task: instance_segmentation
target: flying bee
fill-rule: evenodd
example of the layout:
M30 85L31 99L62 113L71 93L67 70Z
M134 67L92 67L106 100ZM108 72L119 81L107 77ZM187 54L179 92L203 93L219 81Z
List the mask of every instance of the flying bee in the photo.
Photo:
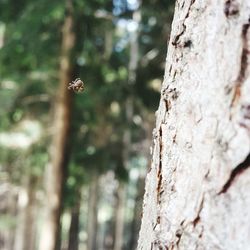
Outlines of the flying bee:
M83 92L84 90L84 85L83 81L79 78L77 78L77 79L69 83L68 89L71 90L73 90L75 92Z

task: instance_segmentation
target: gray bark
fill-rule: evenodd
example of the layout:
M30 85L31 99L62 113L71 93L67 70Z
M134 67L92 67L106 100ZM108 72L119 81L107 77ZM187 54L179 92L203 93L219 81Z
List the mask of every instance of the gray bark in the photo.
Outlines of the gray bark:
M250 48L250 1L246 0L213 1L203 0L183 0L177 1L166 63L165 74L157 116L156 127L153 133L153 158L151 168L147 176L143 210L143 216L138 245L138 249L142 250L155 249L212 249L235 250L250 249L250 167L250 64L249 54Z

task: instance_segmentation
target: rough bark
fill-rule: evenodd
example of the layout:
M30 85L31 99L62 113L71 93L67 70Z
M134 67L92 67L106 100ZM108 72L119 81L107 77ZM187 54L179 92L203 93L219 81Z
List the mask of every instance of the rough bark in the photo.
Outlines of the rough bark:
M47 196L46 207L46 213L39 249L42 250L55 250L60 224L60 219L62 200L62 193L63 183L65 179L65 167L66 169L69 154L68 149L71 116L72 94L67 88L68 83L72 81L72 69L71 56L75 42L75 34L73 30L74 23L73 18L73 9L71 0L66 0L66 15L63 27L62 28L62 52L60 62L60 66L59 79L60 77L59 86L55 107L54 128L54 132L51 150L51 163L47 169L46 198Z
M138 245L138 249L213 249L234 250L249 249L250 243L250 195L249 191L250 183L250 71L249 53L250 49L250 2L246 0L212 1L192 0L182 1L177 1L166 63L165 75L162 87L161 98L157 116L156 127L153 133L153 156L152 165L146 181L146 192L144 198L143 216Z

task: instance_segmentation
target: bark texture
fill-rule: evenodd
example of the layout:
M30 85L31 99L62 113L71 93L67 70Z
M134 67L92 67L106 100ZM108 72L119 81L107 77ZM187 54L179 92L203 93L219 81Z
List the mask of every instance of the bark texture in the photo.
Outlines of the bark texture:
M176 7L166 62L165 74L157 116L156 127L153 133L153 157L151 169L147 176L143 210L143 216L138 245L138 249L148 250L153 249L212 249L235 250L250 249L250 195L249 191L250 183L250 55L250 1L246 0L211 1L205 0L180 0L176 2Z
M46 192L47 199L46 204L46 215L42 234L39 247L40 250L56 250L57 239L60 231L60 220L62 201L62 195L63 183L65 179L65 169L68 163L69 150L68 146L69 140L71 115L72 111L72 94L67 87L68 83L72 81L72 69L71 56L75 42L75 34L73 30L74 25L73 18L73 8L71 0L66 0L66 11L67 11L64 23L62 29L62 52L60 62L59 78L60 78L58 94L55 106L54 128L54 132L51 150L51 163L47 169Z

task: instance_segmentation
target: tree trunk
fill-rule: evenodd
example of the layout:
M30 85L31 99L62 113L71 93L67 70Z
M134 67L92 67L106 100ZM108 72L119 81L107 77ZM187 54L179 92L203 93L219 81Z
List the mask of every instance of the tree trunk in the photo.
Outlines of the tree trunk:
M25 187L19 192L19 202L18 215L18 221L16 229L14 247L15 250L33 250L35 247L36 228L35 219L35 184L37 180L37 178L31 175L29 175L26 179L25 183Z
M48 165L47 172L46 197L47 197L46 206L47 211L44 223L40 244L40 250L55 250L56 246L57 238L59 232L60 218L62 202L62 195L63 183L65 179L65 169L67 165L69 153L68 154L69 144L68 146L69 139L71 114L72 94L67 88L67 84L72 80L72 69L71 56L75 42L75 35L73 31L73 9L71 0L66 0L66 15L62 31L62 53L60 61L60 70L59 75L60 79L56 105L55 106L54 129L54 133L51 150L51 164Z
M36 214L36 202L35 195L37 178L31 175L29 178L28 186L27 188L28 194L27 192L28 197L28 201L27 206L25 209L25 219L24 224L23 239L24 245L22 249L23 250L33 250L35 249L36 235L36 222L35 218Z
M98 179L99 179L97 174L94 174L94 176L90 184L89 192L88 211L88 222L87 229L88 233L87 244L87 249L90 250L96 250L97 242L97 237L98 211L98 192L99 194L98 187Z
M16 228L18 224L18 223L15 222L20 219L18 217L17 219L18 207L18 193L16 187L11 184L8 182L2 182L0 185L0 239L0 249L3 250L14 250L15 236L16 236L15 232L17 231Z
M145 178L144 176L140 176L137 181L137 193L135 197L135 203L133 211L133 220L131 223L131 229L130 233L129 248L127 249L134 250L135 250L137 245L139 231L140 229L141 211L142 203L142 199L144 191L144 186Z
M139 28L130 33L130 51L128 69L128 84L129 94L126 100L124 109L125 109L126 120L128 125L124 132L123 139L123 153L122 151L123 164L128 172L129 170L129 163L131 151L132 139L131 127L133 122L134 110L134 87L136 80L136 76L138 64L139 54L139 44L138 40L139 34ZM115 225L114 246L114 250L122 250L124 243L124 231L126 194L126 188L125 184L119 181L119 186L117 192L117 201L115 219ZM139 25L141 20L141 14L139 9L134 12L132 17L133 21Z
M250 4L248 0L217 1L187 0L181 0L176 2L176 7L169 46L164 80L162 88L160 104L157 113L156 127L153 134L154 145L152 165L147 177L143 216L138 245L138 249L186 249L211 249L236 250L249 249L250 243L250 195L249 191L250 175L250 65L249 53L250 49Z
M69 237L68 250L78 250L79 240L78 236L79 232L79 225L80 207L80 203L81 199L80 190L79 193L77 196L77 201L74 207L72 208L71 213L71 220L69 232Z
M124 242L123 238L124 234L123 235L124 230L124 226L125 206L125 195L126 193L125 184L120 181L119 186L117 190L117 203L115 209L115 227L114 246L113 250L122 250L123 242Z

